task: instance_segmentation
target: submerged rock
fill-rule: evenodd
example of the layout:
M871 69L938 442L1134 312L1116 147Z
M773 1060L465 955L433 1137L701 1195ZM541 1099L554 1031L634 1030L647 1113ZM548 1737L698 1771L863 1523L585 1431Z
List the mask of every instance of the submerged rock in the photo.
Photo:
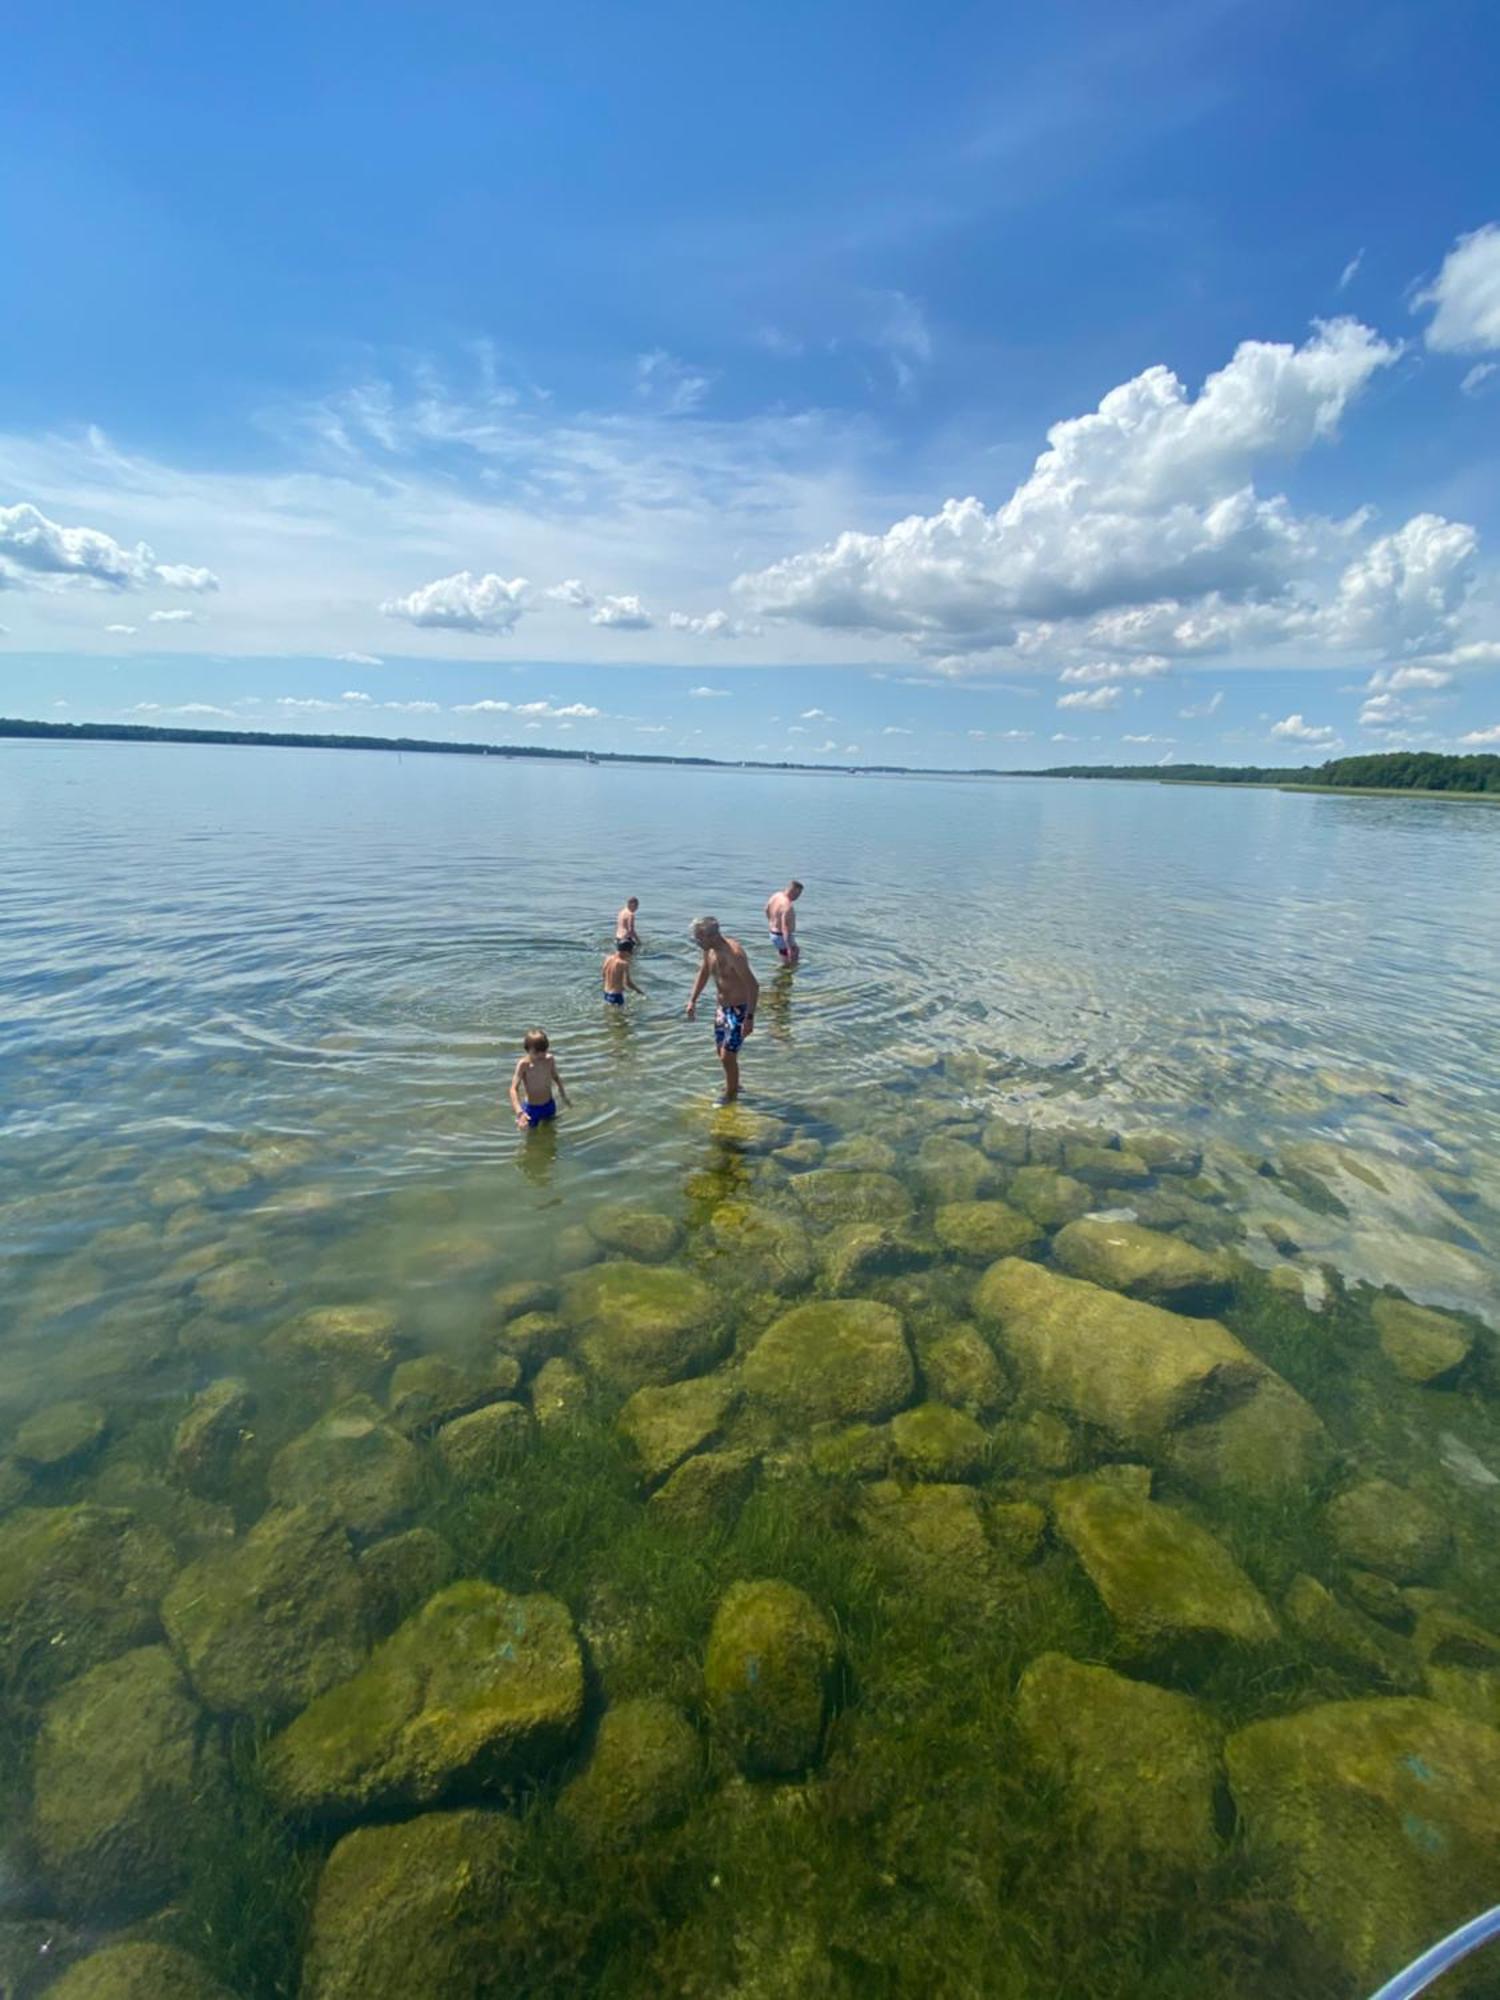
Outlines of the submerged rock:
M212 1499L221 1497L231 1484L256 1407L256 1397L246 1382L236 1377L223 1377L207 1385L196 1397L175 1431L172 1447L172 1468L190 1492Z
M501 1329L496 1364L501 1367L507 1361L515 1362L523 1374L529 1374L549 1359L558 1356L567 1345L571 1336L569 1323L556 1312L538 1310L520 1314L510 1319Z
M312 1506L266 1513L240 1542L198 1560L182 1572L162 1602L162 1618L170 1641L200 1699L211 1709L267 1722L279 1720L358 1669L368 1649L366 1601L345 1528L325 1507Z
M426 1813L395 1825L364 1828L349 1833L334 1846L317 1884L301 1986L301 2000L415 2000L418 1995L470 1997L484 1989L496 1968L495 1929L509 1900L519 1835L518 1823L507 1814L478 1810Z
M451 1579L457 1565L451 1546L431 1528L415 1527L370 1544L358 1557L358 1573L365 1599L372 1638L384 1638ZM358 1661L351 1663L347 1671L355 1672Z
M990 1159L1019 1168L1026 1164L1029 1153L1029 1129L1024 1122L997 1117L985 1125L980 1136L980 1147Z
M1186 1425L1168 1435L1162 1455L1163 1463L1189 1484L1205 1492L1238 1492L1261 1498L1305 1495L1322 1483L1333 1461L1333 1441L1315 1410L1280 1378L1266 1373L1251 1396L1219 1416Z
M353 1386L373 1382L395 1359L402 1343L396 1315L379 1306L347 1305L312 1309L270 1336L265 1350L275 1359L312 1369L324 1378Z
M22 1424L15 1437L15 1456L30 1470L48 1472L75 1468L101 1446L108 1426L107 1414L101 1405L88 1400L70 1400L47 1406Z
M445 1588L376 1649L365 1668L318 1698L268 1745L264 1769L271 1794L286 1811L325 1820L346 1819L362 1812L426 1806L510 1784L544 1769L565 1750L580 1721L583 1698L582 1659L570 1615L556 1599L543 1595L517 1596L485 1583L467 1580Z
M898 1156L894 1147L874 1134L864 1133L848 1136L829 1145L826 1150L826 1165L842 1169L891 1173L897 1168Z
M156 1636L157 1607L175 1567L170 1544L157 1530L141 1525L129 1510L84 1504L62 1507L22 1507L0 1521L0 1681L16 1690L44 1696L72 1677Z
M713 1240L715 1265L724 1258L737 1279L761 1291L784 1293L798 1288L809 1280L812 1270L812 1254L806 1228L797 1217L781 1214L776 1210L744 1201L719 1203L709 1218L709 1233Z
M1070 1223L1060 1231L1053 1245L1053 1257L1063 1272L1129 1296L1187 1312L1212 1313L1225 1303L1232 1290L1234 1264L1223 1252L1204 1252L1178 1236L1128 1223L1087 1217Z
M429 1431L510 1395L520 1385L521 1366L514 1354L496 1353L482 1370L467 1368L440 1354L426 1354L400 1363L392 1373L387 1399L388 1420L404 1435L413 1436Z
M1231 1786L1253 1853L1289 1865L1292 1904L1314 1937L1336 1956L1362 1991L1391 1976L1443 1934L1493 1901L1500 1864L1500 1734L1424 1699L1388 1698L1332 1703L1251 1725L1230 1738L1225 1749Z
M531 1413L522 1403L503 1401L489 1404L443 1425L434 1440L438 1455L448 1472L464 1484L480 1484L523 1455L531 1445L534 1434Z
M644 1835L681 1819L690 1807L703 1779L703 1752L696 1732L677 1708L661 1698L647 1697L611 1705L601 1720L592 1753L582 1773L565 1788L558 1799L557 1812L575 1826L584 1842L593 1849L629 1849Z
M581 1370L565 1357L553 1357L539 1369L531 1386L532 1410L539 1428L544 1431L570 1423L581 1411L588 1400L588 1383Z
M1405 1379L1422 1386L1438 1383L1455 1373L1469 1359L1474 1338L1463 1322L1446 1313L1388 1296L1376 1299L1371 1312L1383 1352Z
M565 1311L580 1331L580 1353L589 1370L610 1387L627 1392L643 1386L664 1384L701 1371L718 1358L725 1343L725 1330L710 1287L692 1273L673 1266L657 1267L622 1261L597 1265L570 1277L565 1289Z
M1222 1731L1205 1708L1189 1697L1049 1652L1031 1662L1017 1689L1016 1716L1036 1763L1062 1788L1073 1813L1085 1823L1090 1844L1177 1867L1196 1868L1212 1860L1218 1849L1214 1807L1221 1762Z
M928 1199L938 1205L961 1204L975 1201L993 1192L999 1180L994 1164L976 1147L948 1134L934 1133L923 1140L918 1152L916 1175Z
M618 1425L635 1449L647 1486L655 1486L684 1460L712 1440L738 1398L737 1385L720 1375L711 1375L657 1388L649 1387L637 1391L619 1412Z
M778 1579L732 1584L714 1617L705 1660L705 1691L712 1724L738 1765L749 1775L794 1776L815 1762L819 1753L838 1644L833 1628L812 1600L801 1590Z
M117 1944L92 1954L68 1969L57 1982L46 1988L50 2000L236 2000L229 1992L210 1976L199 1960L175 1947L149 1942Z
M289 1507L313 1503L325 1505L358 1537L373 1537L398 1525L414 1508L421 1485L421 1459L415 1447L385 1423L383 1413L370 1398L359 1396L340 1404L281 1449L271 1462L267 1484L273 1501Z
M1286 1623L1319 1653L1344 1670L1397 1693L1415 1693L1421 1690L1422 1676L1410 1649L1355 1606L1343 1604L1324 1585L1304 1573L1293 1579L1282 1605Z
M1198 1176L1202 1166L1202 1150L1175 1135L1164 1133L1134 1133L1128 1137L1128 1150L1146 1163L1153 1173L1189 1177Z
M929 1402L897 1413L889 1423L896 1455L915 1478L959 1483L979 1476L989 1454L989 1440L979 1425L971 1418L941 1402Z
M679 1525L700 1528L726 1524L733 1519L754 1485L759 1463L758 1455L748 1449L697 1453L685 1460L653 1495L649 1504L653 1517Z
M835 1229L825 1238L822 1247L822 1273L828 1289L837 1295L856 1293L875 1279L905 1272L926 1261L928 1254L904 1226L870 1222L852 1224Z
M983 1513L976 1492L967 1485L929 1482L906 1488L893 1481L880 1481L866 1488L860 1500L859 1522L875 1553L920 1594L958 1599L968 1605L983 1600L995 1581L995 1553L985 1529Z
M1447 1524L1433 1509L1415 1495L1383 1479L1370 1479L1346 1490L1330 1502L1324 1517L1333 1545L1345 1561L1403 1583L1422 1581L1440 1567L1452 1551L1452 1534Z
M894 1446L890 1426L856 1423L846 1426L827 1425L818 1427L811 1440L809 1459L814 1471L825 1478L840 1480L859 1480L883 1477L890 1469Z
M745 1360L741 1380L748 1395L767 1406L785 1422L805 1429L818 1422L882 1419L910 1400L915 1386L915 1369L899 1315L889 1307L870 1300L829 1300L797 1307L772 1323Z
M491 1307L497 1321L503 1324L528 1313L555 1311L559 1297L558 1286L548 1281L529 1279L509 1282L498 1287L491 1295Z
M967 1326L920 1344L921 1368L930 1396L972 1416L991 1415L1009 1401L1010 1387L991 1349L973 1328Z
M1182 1513L1153 1501L1116 1478L1094 1475L1063 1482L1053 1493L1057 1529L1074 1551L1114 1621L1121 1642L1133 1658L1151 1660L1200 1645L1256 1647L1273 1643L1279 1636L1276 1621L1260 1593L1221 1543Z
M1044 1228L1058 1228L1088 1213L1095 1205L1095 1197L1088 1187L1053 1167L1030 1165L1020 1168L1012 1175L1007 1188L1007 1197L1013 1206Z
M941 1245L952 1254L972 1262L989 1262L999 1258L1024 1255L1041 1243L1043 1231L1030 1217L1000 1200L967 1200L943 1204L934 1215L934 1230Z
M827 1228L859 1222L905 1222L912 1210L912 1198L899 1180L886 1173L820 1167L795 1178L790 1185L808 1220L816 1227Z
M42 1717L34 1760L34 1831L39 1859L58 1906L77 1915L118 1920L142 1914L170 1898L185 1880L191 1855L182 1838L185 1819L215 1765L204 1739L203 1718L166 1649L151 1645L125 1654L80 1676L51 1701Z
M647 1264L663 1263L673 1255L682 1241L682 1226L669 1217L633 1205L614 1204L592 1210L587 1217L587 1227L597 1242L605 1249Z

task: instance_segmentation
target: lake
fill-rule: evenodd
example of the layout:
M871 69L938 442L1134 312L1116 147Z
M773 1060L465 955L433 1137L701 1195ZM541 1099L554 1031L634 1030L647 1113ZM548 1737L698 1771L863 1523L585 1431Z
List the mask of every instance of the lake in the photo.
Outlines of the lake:
M1500 816L1456 802L1115 783L698 771L322 751L0 744L0 1643L0 1989L29 1995L101 1937L185 1944L232 1995L528 1994L1162 1996L1366 1993L1493 1895L1500 1840ZM717 1109L711 1007L684 1021L700 912L748 944L763 986L740 1106ZM545 1027L574 1101L551 1131L518 1135L504 1095L524 1031ZM617 907L640 896L639 998L607 1011L598 979ZM796 874L802 965L778 970L760 910Z

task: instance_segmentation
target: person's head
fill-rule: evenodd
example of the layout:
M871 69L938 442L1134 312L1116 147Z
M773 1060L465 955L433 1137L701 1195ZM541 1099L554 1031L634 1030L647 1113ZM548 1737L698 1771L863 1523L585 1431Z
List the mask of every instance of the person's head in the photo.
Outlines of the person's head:
M635 940L631 938L622 938L617 943L616 950L618 955L627 956L631 955L635 948Z
M639 898L633 895L627 898L626 907L632 912L638 911L639 905Z
M527 1054L537 1055L548 1052L549 1047L549 1036L539 1028L533 1028L527 1031L523 1039L523 1047Z
M712 949L723 938L718 918L706 915L696 918L691 927L691 935L700 948L706 950Z
M796 901L803 892L803 884L794 878L788 884L786 893L791 900Z

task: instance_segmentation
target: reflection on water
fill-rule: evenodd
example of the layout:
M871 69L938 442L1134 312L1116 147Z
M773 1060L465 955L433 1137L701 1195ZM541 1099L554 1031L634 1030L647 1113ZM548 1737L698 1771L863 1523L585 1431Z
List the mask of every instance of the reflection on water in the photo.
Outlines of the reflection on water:
M23 745L0 754L0 1134L0 1694L4 1700L0 1987L31 1993L64 1964L130 1938L250 1996L424 1991L1150 1995L1363 1992L1491 1891L1499 1861L1500 1127L1494 1090L1500 818L1464 805L1115 786L654 773L332 753ZM742 1107L719 1113L709 1012L684 1022L700 909L745 939L764 980ZM522 1033L545 1026L576 1105L521 1136L504 1097ZM639 997L604 1008L597 978L613 910L640 895ZM798 970L770 964L758 910L790 866L807 882Z

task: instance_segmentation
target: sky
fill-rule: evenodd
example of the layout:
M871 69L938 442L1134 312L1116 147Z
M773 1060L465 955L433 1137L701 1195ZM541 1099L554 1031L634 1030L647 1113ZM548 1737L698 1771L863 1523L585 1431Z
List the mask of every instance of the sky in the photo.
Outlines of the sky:
M914 11L882 0L741 6L287 4L182 13L60 1L9 23L0 106L0 713L38 718L313 729L666 754L1025 769L1063 762L1296 764L1381 748L1500 749L1500 16L1488 0L1110 0Z

